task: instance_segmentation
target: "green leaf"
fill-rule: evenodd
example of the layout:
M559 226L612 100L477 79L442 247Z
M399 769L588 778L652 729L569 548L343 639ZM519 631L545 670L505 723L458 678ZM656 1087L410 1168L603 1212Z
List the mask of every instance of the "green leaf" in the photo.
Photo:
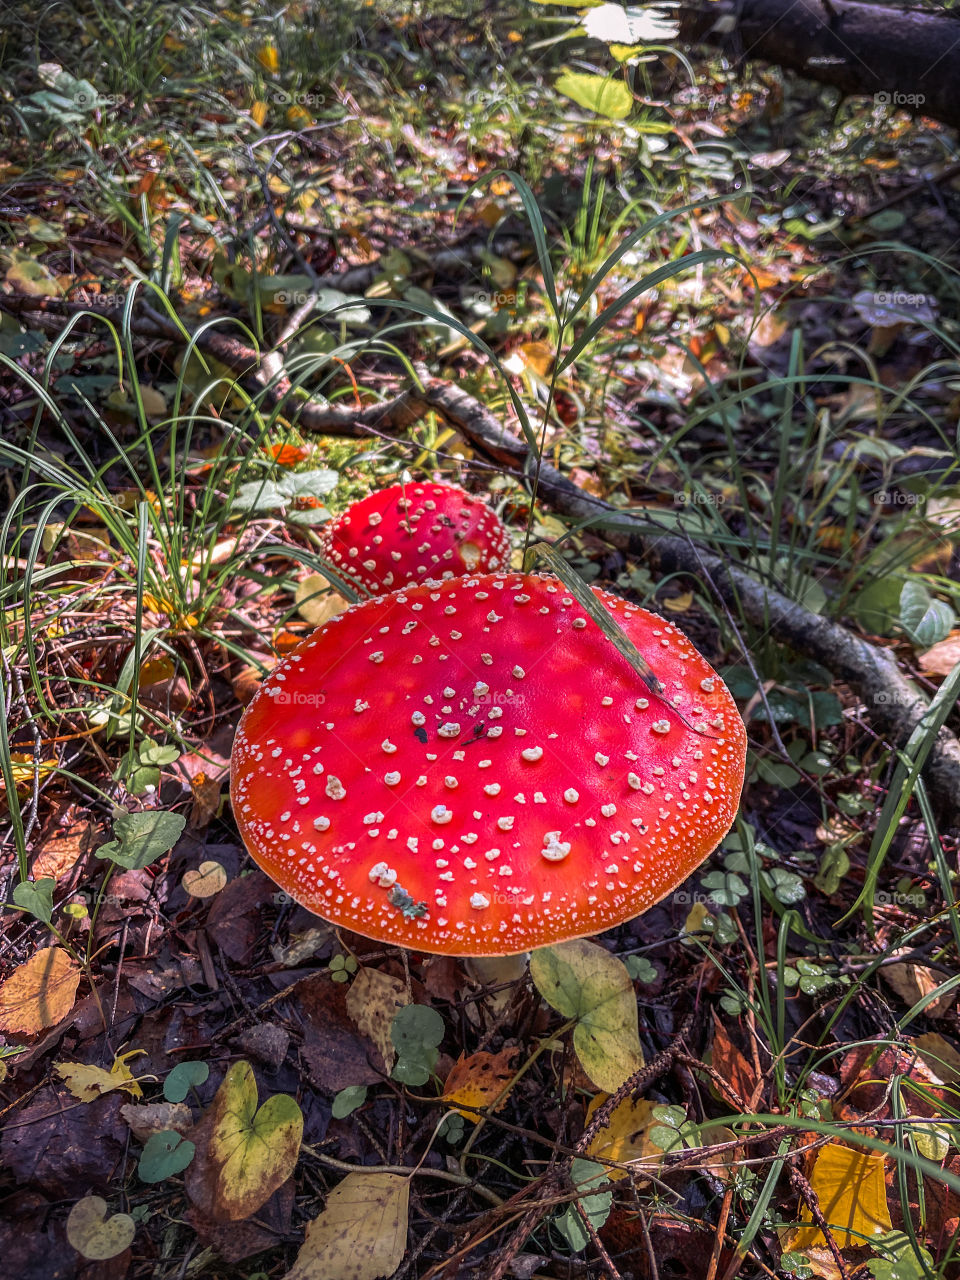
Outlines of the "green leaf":
M584 1224L584 1218L597 1230L604 1225L609 1215L613 1197L611 1191L599 1191L598 1188L609 1181L607 1170L600 1163L576 1157L571 1164L571 1180L578 1191L587 1191L591 1193L580 1195L577 1201L555 1219L556 1225L575 1252L584 1249L591 1238Z
M894 575L889 575L869 585L858 594L852 603L851 612L857 623L868 633L885 636L891 634L899 618L901 593L903 584L902 579Z
M45 877L35 882L25 881L18 883L12 893L14 903L23 910L28 912L47 925L51 924L53 907L53 893L56 882L54 878Z
M149 1183L158 1183L181 1172L189 1166L195 1155L195 1144L184 1138L175 1130L166 1130L150 1135L142 1153L138 1167L138 1173L142 1181Z
M628 956L624 962L628 973L632 979L646 985L656 982L658 975L658 970L646 956Z
M612 120L623 120L629 116L634 106L633 96L622 78L566 71L555 82L555 90L588 110Z
M151 864L174 847L187 822L182 815L156 810L121 814L114 819L113 830L117 839L100 847L96 852L97 858L105 858L126 869L141 869Z
M443 1020L435 1010L427 1006L412 1004L400 1009L393 1019L391 1026L391 1038L397 1052L397 1061L393 1069L392 1076L403 1083L416 1086L425 1084L434 1068L438 1057L438 1047L444 1035Z
M711 871L703 877L701 882L704 889L708 892L711 902L719 906L736 906L744 899L749 896L749 888L740 876L734 872Z
M529 968L535 985L546 1001L564 1017L576 1020L572 1042L585 1072L597 1087L611 1094L644 1065L639 1039L637 1006L631 978L623 962L595 943L581 939L534 951Z
M324 468L284 474L272 479L250 481L241 485L234 496L232 503L233 509L254 514L281 509L296 523L317 522L329 519L329 513L320 507L296 511L296 502L322 498L334 490L339 480L339 472Z
M927 648L945 638L952 630L956 615L947 603L933 598L923 584L915 580L908 580L902 587L899 605L899 620L901 626L915 646Z
M761 872L777 900L785 905L793 905L803 900L806 896L806 889L802 878L798 875L783 868L773 867Z
M875 1280L921 1280L933 1272L933 1260L929 1252L920 1245L919 1255L906 1233L893 1231L871 1241L872 1248L882 1252L884 1256L869 1261L866 1266Z
M365 1103L367 1095L367 1085L355 1085L343 1088L334 1096L332 1104L332 1114L334 1118L339 1119L347 1117Z
M209 1067L206 1062L193 1060L179 1063L169 1073L164 1080L163 1093L165 1100L172 1103L179 1103L185 1100L192 1088L203 1084L209 1076Z

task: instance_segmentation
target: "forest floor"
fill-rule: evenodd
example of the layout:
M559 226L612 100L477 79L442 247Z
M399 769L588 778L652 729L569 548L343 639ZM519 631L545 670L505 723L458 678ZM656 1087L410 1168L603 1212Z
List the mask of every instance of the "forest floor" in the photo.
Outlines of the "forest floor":
M960 415L960 189L955 138L943 126L751 65L738 68L672 49L668 22L650 54L618 48L564 4L250 5L87 0L45 11L13 3L0 44L0 475L6 512L0 549L0 899L0 1257L17 1280L262 1280L452 1280L808 1276L892 1280L960 1276L960 745L960 477L957 426ZM250 861L226 796L231 746L240 714L273 664L343 603L320 553L319 527L361 495L404 478L447 479L487 498L509 527L517 571L532 543L550 544L570 574L641 604L680 626L724 677L748 729L747 783L733 831L685 886L583 952L578 1020L590 1026L589 988L628 990L646 1064L590 1126L605 1101L556 990L522 963L511 971L389 947L335 927L295 904Z

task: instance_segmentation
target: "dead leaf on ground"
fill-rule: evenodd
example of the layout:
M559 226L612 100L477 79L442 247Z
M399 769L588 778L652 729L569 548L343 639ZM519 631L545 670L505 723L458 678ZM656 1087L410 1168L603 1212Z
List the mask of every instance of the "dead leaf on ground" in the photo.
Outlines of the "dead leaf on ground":
M392 1022L398 1010L409 1002L405 986L401 980L370 968L361 968L351 984L346 999L346 1008L358 1029L374 1043L383 1058L387 1072L392 1069L395 1059L395 1050L390 1033Z
M408 1177L390 1173L351 1173L330 1192L323 1212L307 1226L305 1241L292 1268L283 1280L375 1280L391 1276L399 1266L405 1252L408 1224L410 1181Z
M120 1109L120 1114L129 1126L132 1134L139 1142L144 1143L155 1133L171 1130L182 1132L193 1125L193 1117L190 1107L183 1103L156 1102L139 1105L126 1104Z
M918 659L921 669L928 673L947 676L960 660L960 630L952 632L946 637L919 655Z
M35 881L44 878L63 879L72 869L79 859L93 848L97 841L97 828L94 822L82 819L72 823L68 827L45 840L34 858L31 870L32 877Z
M942 984L945 979L942 975L921 965L906 962L901 964L885 965L880 970L881 976L899 997L910 1007L916 1004ZM951 1013L955 1004L955 995L951 990L926 1005L924 1011L926 1016L935 1019L944 1017Z
M42 949L17 968L0 988L0 1031L34 1034L61 1021L73 1007L80 976L78 965L63 948L54 946Z
M128 1060L140 1054L138 1049L116 1057L110 1070L93 1065L67 1062L54 1063L54 1069L72 1095L82 1102L92 1102L95 1098L118 1089L124 1090L134 1097L142 1097L142 1091L128 1065Z
M67 1219L66 1232L69 1244L88 1260L100 1261L110 1259L124 1252L132 1242L136 1229L135 1221L129 1215L121 1213L108 1216L106 1201L97 1195L88 1195L74 1205Z
M887 1201L884 1160L882 1155L831 1142L820 1150L809 1178L810 1185L817 1196L825 1219L839 1247L860 1246L892 1229ZM816 1225L793 1228L784 1249L828 1248L823 1232ZM811 1211L801 1203L800 1220L812 1224Z
M511 1063L519 1051L515 1048L507 1048L496 1054L481 1051L467 1057L461 1055L446 1079L442 1099L454 1107L465 1118L475 1123L481 1118L473 1112L461 1110L457 1103L476 1108L490 1107L500 1097L495 1110L501 1110L508 1098L504 1091L515 1075Z
M712 1065L720 1075L730 1086L744 1104L749 1104L757 1082L754 1070L741 1051L732 1042L724 1025L714 1011L713 1015L714 1029L714 1037L712 1049Z

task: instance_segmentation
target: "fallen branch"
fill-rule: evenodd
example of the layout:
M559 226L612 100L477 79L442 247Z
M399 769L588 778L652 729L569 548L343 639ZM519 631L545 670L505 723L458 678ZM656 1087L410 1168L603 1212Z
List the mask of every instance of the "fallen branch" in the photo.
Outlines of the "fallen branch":
M538 494L559 513L605 532L609 541L635 554L646 554L665 574L681 572L708 584L722 602L781 643L829 668L864 700L873 723L886 732L896 747L903 747L930 707L920 688L902 673L890 651L857 636L841 624L821 617L688 539L658 529L649 518L618 509L591 495L545 461L539 466ZM515 474L533 477L535 462L526 445L472 395L447 381L422 375L422 386L360 410L297 400L288 380L265 386L255 378L261 357L238 340L208 328L197 345L235 371L239 381L258 397L262 410L281 413L309 432L358 438L373 435L396 435L435 411L487 459ZM922 772L931 796L944 812L955 818L960 806L960 741L944 726L937 735ZM0 296L0 306L20 314L66 314L92 308L58 299ZM145 306L133 325L139 335L183 343L183 333L167 318ZM120 310L102 312L116 321Z

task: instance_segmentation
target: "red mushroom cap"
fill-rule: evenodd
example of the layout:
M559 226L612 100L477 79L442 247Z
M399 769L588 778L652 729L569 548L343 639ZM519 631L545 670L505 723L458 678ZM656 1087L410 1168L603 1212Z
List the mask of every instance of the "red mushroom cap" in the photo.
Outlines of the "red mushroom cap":
M322 553L346 575L376 595L420 582L509 568L510 542L506 528L485 502L457 486L431 482L414 482L390 486L367 496L321 528Z
M329 920L369 937L429 952L469 955L509 954L598 932L638 915L682 883L719 842L734 820L744 776L746 736L733 699L714 671L681 632L660 617L595 588L595 593L662 680L663 694L655 695L579 604L552 578L512 574L476 576L426 584L357 604L313 633L264 683L240 721L232 758L231 797L240 832L255 861L294 899Z

